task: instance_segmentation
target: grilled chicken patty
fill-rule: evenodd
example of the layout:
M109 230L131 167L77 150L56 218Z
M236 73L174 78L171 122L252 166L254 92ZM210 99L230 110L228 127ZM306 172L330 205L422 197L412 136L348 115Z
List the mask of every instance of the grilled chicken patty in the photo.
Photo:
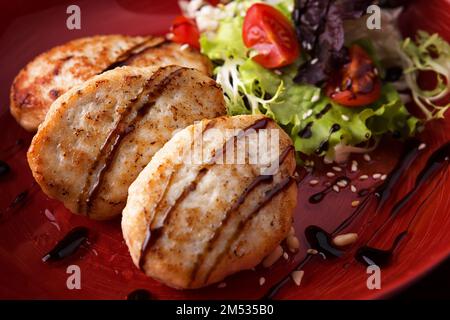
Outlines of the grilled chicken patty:
M53 103L45 120L34 137L28 152L28 162L36 180L47 195L63 202L66 207L74 213L84 214L94 219L107 219L120 214L125 205L128 187L147 164L158 149L162 147L172 136L174 132L204 118L213 118L225 114L225 104L222 92L215 81L196 70L175 66L159 68L155 73L153 68L120 67L93 77L80 86L71 89Z
M82 83L88 79L96 75L119 66L129 65L142 67L153 66L158 67L170 65L178 65L197 69L206 74L211 74L211 64L208 59L196 51L189 48L182 50L179 44L171 43L160 37L149 37L114 35L105 35L77 39L56 47L38 56L19 72L12 85L10 95L10 105L11 113L22 127L29 131L36 131L40 123L42 123L52 102L71 88Z
M149 276L175 288L185 289L198 288L220 281L232 273L254 267L282 241L288 233L292 222L292 214L297 198L297 187L293 180L296 164L291 139L270 118L255 116L222 117L215 119L202 121L179 132L158 151L151 161L130 186L127 203L122 216L122 231L134 263ZM245 141L251 136L264 140L264 133L276 139L269 149L253 149L257 143ZM200 142L203 152L202 161L193 161L192 151ZM265 161L250 161L258 153ZM244 145L237 143L244 139ZM237 161L239 153L241 161Z

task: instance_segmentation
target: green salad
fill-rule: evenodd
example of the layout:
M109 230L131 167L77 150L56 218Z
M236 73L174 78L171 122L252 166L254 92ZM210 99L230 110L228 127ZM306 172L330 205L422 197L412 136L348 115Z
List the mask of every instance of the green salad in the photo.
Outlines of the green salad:
M349 153L366 151L378 142L381 136L389 134L405 138L415 135L420 123L442 117L450 103L438 105L437 101L449 93L450 78L450 45L438 36L420 32L416 40L401 38L395 26L395 17L383 10L383 14L391 18L382 20L395 30L387 37L380 37L379 33L364 28L366 7L354 8L350 18L347 10L345 15L330 7L327 18L330 25L313 25L310 21L319 21L307 7L300 7L305 1L286 0L276 1L238 0L224 5L200 7L187 13L197 20L200 31L200 51L211 59L215 65L214 76L223 89L229 115L252 114L264 114L274 119L291 137L298 155L311 155L324 156L327 160L341 161ZM248 10L256 3L262 2L271 6L285 17L297 34L301 52L290 64L268 68L254 58L261 52L245 43L246 34L243 30ZM376 82L372 86L379 86L376 100L356 106L348 106L333 98L334 93L341 94L340 83L331 96L327 91L336 74L343 74L335 67L338 56L348 57L348 50L355 45L362 49L373 63ZM422 90L417 83L418 72L428 70L436 72L436 87L431 90ZM422 110L423 116L419 118L411 114L404 104L410 99ZM298 12L309 19L309 25L304 25ZM392 72L401 69L397 79L392 79ZM342 7L350 5L343 0L335 2ZM348 37L345 27L349 19L351 27ZM358 32L354 32L359 23Z

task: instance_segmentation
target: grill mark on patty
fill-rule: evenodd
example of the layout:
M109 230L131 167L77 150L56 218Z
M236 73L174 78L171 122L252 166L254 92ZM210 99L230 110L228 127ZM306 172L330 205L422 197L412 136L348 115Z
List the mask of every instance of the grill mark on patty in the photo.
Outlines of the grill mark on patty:
M150 92L146 92L153 85L155 80L164 70L156 73L147 81L142 92L137 98L133 99L127 107L126 111L121 114L118 123L108 135L92 165L88 172L88 176L82 191L78 199L78 212L85 213L88 217L92 203L96 198L105 174L110 166L116 152L119 148L120 144L124 137L134 130L137 125L149 111L154 104L156 99L160 96L166 87L178 76L185 70L182 67L169 74L157 84L155 89ZM149 97L149 102L144 104L136 110L136 115L130 120L128 119L132 113L134 104L146 93ZM94 181L91 177L96 173Z
M220 157L225 155L230 143L234 143L235 139L239 139L246 135L247 132L252 129L257 130L265 128L270 120L269 118L264 118L256 121L256 122L242 130L236 135L227 140L222 147L219 152L214 154L210 160L201 168L192 182L187 186L186 186L181 194L175 201L173 205L166 210L166 215L162 226L159 228L151 230L152 224L151 222L147 227L146 236L141 249L141 254L139 260L139 268L142 269L145 262L145 257L148 251L157 241L162 235L164 227L170 224L170 218L172 215L173 209L179 205L196 187L211 166L213 166ZM152 232L155 234L151 237Z
M100 74L113 69L124 66L128 65L137 57L145 53L149 50L160 46L167 42L167 40L163 38L158 39L152 38L145 41L134 46L128 50L119 57L110 65L100 72ZM160 42L153 43L156 39Z
M228 240L224 249L217 257L213 265L210 269L206 274L204 282L205 283L208 281L211 275L215 270L218 266L221 261L229 251L234 241L239 238L240 234L242 233L246 226L251 220L257 216L261 209L265 207L275 197L285 189L290 187L295 180L291 175L279 182L274 188L273 188L265 192L265 196L251 212L246 218L240 221L236 229L232 235Z
M140 255L139 266L141 270L144 262L143 257L145 253L147 247L151 246L150 240L152 233L157 234L157 230L154 226L154 222L157 220L159 209L163 200L164 200L171 184L174 173L181 165L181 163L177 163L176 167L173 167L168 177L164 186L164 190L161 192L161 196L158 199L156 204L153 209L155 213L152 220L148 215L151 213L144 212L147 223L146 232L144 240L140 250ZM217 121L214 119L208 122L201 132L200 136L201 135L216 124ZM191 149L196 139L199 137L194 137L191 144ZM152 240L152 244L153 242L156 240Z
M243 192L231 206L227 211L219 226L215 229L213 235L208 242L203 252L198 255L192 271L191 272L190 281L189 286L196 280L197 274L206 258L207 254L209 254L214 247L215 244L220 238L224 229L231 220L233 213L236 213L240 207L245 201L250 193L260 185L264 183L269 183L273 182L273 175L257 175L244 190ZM282 166L287 157L292 150L293 152L293 146L291 145L285 149L276 161L278 162L279 166Z

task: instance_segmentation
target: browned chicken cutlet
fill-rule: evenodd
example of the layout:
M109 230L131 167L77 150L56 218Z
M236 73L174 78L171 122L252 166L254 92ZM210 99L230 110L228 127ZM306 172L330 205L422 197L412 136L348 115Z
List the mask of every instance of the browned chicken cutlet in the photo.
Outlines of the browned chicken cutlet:
M92 77L115 67L129 65L143 67L151 66L158 67L170 65L179 65L197 69L204 73L209 75L211 71L211 64L208 59L195 50L189 48L182 50L180 44L170 43L161 37L141 36L103 35L77 39L53 48L38 56L19 72L12 85L10 95L10 109L12 114L21 126L30 131L36 131L40 123L42 123L51 104L60 96L73 87L81 84Z
M241 270L253 268L285 238L291 226L293 211L296 205L297 187L293 177L296 166L292 142L285 132L271 119L258 115L251 116L221 117L190 126L178 133L160 149L130 187L127 203L122 216L122 231L134 263L148 275L174 288L187 289L199 288L223 280L226 276ZM263 148L254 150L255 144L244 140L251 135L260 139L276 137L268 152ZM192 161L192 148L200 139L204 156L203 161ZM242 145L235 140L243 139L247 145L242 162L238 160L238 150L243 150ZM257 154L266 161L249 161ZM235 155L235 161L229 161L229 154Z
M169 140L174 132L204 118L213 118L225 114L225 104L222 92L215 81L196 70L175 66L167 66L154 72L153 68L122 67L111 70L90 79L80 86L74 87L53 103L48 115L35 136L28 152L28 162L36 180L47 195L63 202L66 207L73 212L86 215L94 219L106 219L119 215L125 205L128 187L151 159L155 152Z

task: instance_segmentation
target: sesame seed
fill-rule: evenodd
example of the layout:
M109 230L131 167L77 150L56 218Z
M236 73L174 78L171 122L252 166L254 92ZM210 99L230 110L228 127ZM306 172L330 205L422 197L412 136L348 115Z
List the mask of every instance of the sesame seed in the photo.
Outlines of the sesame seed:
M345 121L349 121L350 119L348 116L343 114L342 116L341 114L341 118Z
M338 186L337 185L333 185L332 189L336 192L338 193L340 190Z
M166 35L166 39L171 40L173 39L174 35L173 33L169 33L167 34Z
M317 63L318 62L318 58L313 58L315 59L311 60L310 64L313 65Z
M219 283L220 284L216 287L220 288L224 288L228 285L224 282L223 282Z
M348 233L346 234L339 235L335 237L334 237L332 241L334 245L341 247L349 245L353 243L357 240L358 236L358 234L354 233Z
M370 162L371 160L371 158L369 154L364 154L363 158L364 158L365 161Z
M52 212L48 209L45 209L44 214L48 220L53 222L57 220L56 219Z
M189 45L187 44L183 44L182 46L181 44L180 51L182 51L187 50L189 47Z
M342 188L345 188L348 184L349 183L345 180L341 180L336 183L337 185L338 186Z
M356 172L358 169L358 162L355 160L352 161L351 170L352 172Z
M388 175L384 174L379 178L384 181L385 179L386 181L387 176Z
M351 204L352 206L353 207L357 207L360 203L360 201L356 200L354 202L353 200Z
M318 254L318 251L315 249L311 249L311 248L307 250L307 253L310 254L314 255Z
M313 186L314 185L316 185L320 182L317 180L312 180L308 183Z
M376 179L374 180L379 179L380 179L382 175L380 173L376 173L372 175L373 179Z
M274 73L278 75L282 75L282 72L279 70L274 70Z
M335 175L336 174L332 172L328 172L326 173L327 177L334 177Z
M295 252L300 247L300 243L298 239L295 235L291 235L286 238L286 243L288 247L288 248L291 252Z
M283 252L283 250L281 246L279 244L263 261L262 263L263 267L267 268L271 266L282 256Z
M333 166L332 169L337 172L341 172L342 170L343 169L337 166Z
M300 286L302 279L304 275L304 271L302 270L296 270L291 273L291 276L294 282L297 286Z
M308 111L304 113L302 117L303 119L304 120L312 115L313 111L314 110L309 109Z
M283 254L283 258L286 260L290 259L289 258L289 256L287 252L284 252Z
M357 188L353 185L351 185L350 188L352 192L356 193L357 192Z
M368 175L361 175L359 178L359 180L364 180L368 179Z
M375 75L378 75L379 73L377 68L373 68L375 69L373 71Z
M329 164L333 163L333 160L325 156L323 159L323 161L325 164Z
M261 286L265 284L266 280L264 277L260 277L259 281L259 285Z
M422 150L426 148L426 144L425 143L421 143L418 147L418 150Z
M295 236L290 236L286 239L286 243L290 251L293 252L297 251L300 247L300 243L297 237Z
M313 96L311 100L311 102L315 103L315 102L319 101L320 97L320 94L317 94L313 95Z

